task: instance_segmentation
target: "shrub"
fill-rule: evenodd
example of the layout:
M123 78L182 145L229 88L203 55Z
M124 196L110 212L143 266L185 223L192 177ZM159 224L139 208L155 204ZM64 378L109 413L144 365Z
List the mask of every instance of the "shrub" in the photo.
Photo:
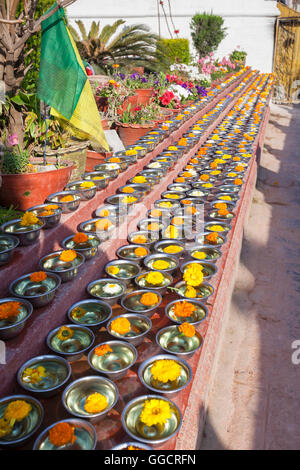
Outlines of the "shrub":
M204 57L210 53L215 51L218 47L220 43L226 35L226 29L227 28L223 27L224 21L222 17L215 15L207 13L197 14L194 15L190 24L191 31L191 35L193 42L195 48L200 57Z
M188 39L180 38L174 39L158 39L158 45L160 49L158 53L159 57L162 53L165 58L169 61L170 65L176 63L189 64L191 58L190 56L189 43Z

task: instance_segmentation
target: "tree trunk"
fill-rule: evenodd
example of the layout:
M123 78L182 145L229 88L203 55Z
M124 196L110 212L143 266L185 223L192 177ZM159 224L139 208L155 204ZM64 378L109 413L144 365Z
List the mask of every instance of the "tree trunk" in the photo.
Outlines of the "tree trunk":
M24 147L24 140L23 142L24 136L22 114L22 113L18 111L17 110L13 105L11 105L9 111L8 131L8 135L10 136L14 134L17 134L19 143L22 150Z

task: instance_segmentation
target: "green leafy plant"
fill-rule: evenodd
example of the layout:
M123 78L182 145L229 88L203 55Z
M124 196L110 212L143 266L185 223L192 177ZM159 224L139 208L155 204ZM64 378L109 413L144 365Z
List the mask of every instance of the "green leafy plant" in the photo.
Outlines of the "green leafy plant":
M1 164L1 174L20 174L28 172L29 158L29 151L23 151L20 149L15 149L11 151L7 149L4 150Z
M1 206L0 207L0 225L1 225L11 220L21 218L23 214L23 212L16 210L12 204L9 208Z
M233 51L230 56L230 60L239 63L244 63L246 59L247 55L247 53L246 51L238 50L237 49Z
M137 106L132 109L130 103L127 108L118 118L119 123L133 124L137 124L144 125L150 123L154 121L159 117L160 111L158 105L154 103L149 104L151 105L145 106Z
M215 51L219 45L226 35L226 28L223 26L224 22L223 18L220 16L207 13L200 14L198 13L194 15L190 24L191 31L191 35L193 42L195 48L200 58L205 56L210 53Z
M170 64L178 63L183 64L189 64L191 59L189 47L189 43L188 39L180 38L174 39L159 39L158 44L158 49L157 53L160 60L164 56Z

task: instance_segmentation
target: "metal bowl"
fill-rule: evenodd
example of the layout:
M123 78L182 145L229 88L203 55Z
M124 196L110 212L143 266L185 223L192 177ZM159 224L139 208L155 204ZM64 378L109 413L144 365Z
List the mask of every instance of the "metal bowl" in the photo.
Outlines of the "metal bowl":
M108 157L104 159L104 163L117 163L120 167L120 171L122 172L126 170L129 166L129 164L133 164L134 162L130 160L130 158L123 155L124 156L117 155L119 156L114 156ZM117 161L110 161L114 159L118 159L119 161L115 162Z
M175 245L176 246L180 247L181 249L182 250L177 253L172 253L171 257L172 256L177 256L175 257L179 258L184 254L185 250L184 243L181 242L177 240L168 239L170 240L163 240L156 243L155 242L154 248L153 248L155 252L160 253L169 254L164 251L167 247Z
M97 218L108 218L116 225L120 225L125 219L127 214L127 210L126 206L119 206L107 204L104 204L104 205L98 208L95 212L96 219ZM107 213L108 210L108 214Z
M136 349L133 344L125 341L119 341L115 340L99 344L91 350L88 356L88 363L93 370L99 373L104 374L112 380L117 380L125 376L130 368L135 364L138 355ZM101 356L97 356L95 353L95 349L99 346L104 345L104 344L109 346L113 351Z
M45 306L49 304L53 299L55 295L56 291L61 285L61 278L54 273L47 273L47 277L44 281L40 282L30 282L30 277L31 273L19 277L10 284L9 289L10 292L13 296L30 301L34 308L40 308Z
M217 242L216 244L212 244L212 242L207 241L206 237L212 232L203 232L196 236L196 242L207 247L211 247L213 248L221 246L227 241L225 233L224 235L220 233L218 235Z
M135 193L140 194L141 193L143 198L147 193L149 193L151 189L151 185L149 184L141 184L133 183L129 183L125 185L120 187L118 190L118 192L124 195L131 195L135 196L137 194ZM128 188L130 188L134 191L130 192L128 192L124 190Z
M194 188L187 192L186 197L189 198L200 198L202 199L207 197L210 193L210 191L206 189L206 190L203 188L200 189Z
M174 323L179 324L186 322L191 324L196 325L203 321L208 315L208 310L206 306L197 300L192 299L188 299L188 302L194 305L196 309L190 317L183 317L181 318L176 316L173 312L173 308L177 303L181 303L186 302L186 299L179 299L181 300L176 300L168 304L165 308L165 313L168 318Z
M147 252L146 256L138 257L136 256L135 251L137 248L141 248L141 245L137 245L131 244L129 245L125 245L121 247L117 250L116 254L119 258L124 260L135 261L136 263L140 263L149 255L150 251L146 246L145 248Z
M113 220L112 220L108 217L104 218L95 218L82 222L79 226L79 231L81 231L87 234L92 234L96 235L98 239L102 242L105 241L110 238L111 234L115 229L116 227ZM97 227L97 223L106 219L110 221L111 225L106 229L108 230L101 230Z
M68 386L63 393L62 400L63 405L68 412L76 417L89 419L94 418L97 420L103 419L116 404L119 397L119 393L115 384L109 379L99 376L88 376L77 379ZM100 393L106 397L108 404L107 408L101 412L92 414L85 411L84 407L86 399L89 395L95 393Z
M243 185L237 185L231 184L228 182L223 181L225 182L220 186L218 186L218 191L220 191L222 193L232 193L234 194L239 192L242 186Z
M180 202L178 201L167 199L160 199L155 201L154 206L155 208L160 209L166 208L172 213L177 209L180 207ZM171 206L168 205L171 204Z
M158 393L166 394L169 396L173 396L188 386L192 378L192 371L190 367L184 360L177 357L173 355L165 354L160 354L149 358L142 362L139 368L138 373L139 378L142 384L147 388L153 392ZM163 360L171 360L175 362L180 365L181 369L181 374L176 380L172 381L162 382L156 379L152 376L151 369L154 363Z
M104 172L109 175L111 179L116 179L119 174L121 170L121 166L117 163L102 163L100 164L99 164L94 167L94 171L97 171Z
M152 232L160 232L165 229L167 225L158 218L144 218L139 221L137 227L142 231L151 233Z
M151 250L151 249L158 240L159 242L159 234L156 232L140 231L137 231L129 233L128 238L129 243L135 244L141 246L143 246ZM135 238L141 236L145 236L147 240L145 243L139 242L135 240Z
M207 232L211 231L210 228L211 227L217 225L219 225L223 227L223 230L219 232L220 231L217 231L218 233L223 234L227 234L228 231L230 231L231 227L229 223L226 223L222 221L215 221L217 222L209 221L211 222L206 222L204 225L204 230ZM215 229L214 231L216 231Z
M216 221L217 224L220 221L230 224L235 215L234 213L229 211L229 213L225 216L221 216L218 214L218 210L214 209L207 214L207 217L211 220Z
M20 226L21 219L15 219L7 222L1 225L1 229L4 233L15 236L18 238L20 246L26 246L34 244L39 239L41 229L45 227L45 222L40 219L40 224L36 224L30 227L24 227Z
M68 282L73 280L77 275L81 266L84 264L85 260L84 256L80 253L77 252L77 257L73 261L69 262L64 262L59 260L59 256L60 256L63 250L61 250L52 253L41 258L39 264L40 268L50 273L55 273L60 277L62 282Z
M132 279L133 280L140 273L141 269L138 263L133 261L121 260L117 259L111 261L105 265L105 270L106 274L112 278L120 280L124 282L128 285ZM111 273L110 270L113 267L119 268L119 272L116 274Z
M78 180L72 182L68 184L67 185L65 189L68 190L72 191L76 191L79 193L80 197L81 200L86 201L90 200L95 197L97 190L97 185L92 181L91 181L94 185L93 187L87 188L81 187L81 184L87 183L87 181L85 180Z
M230 211L234 210L235 206L235 202L223 200L217 199L216 199L210 203L210 205L212 209L216 209L215 204L226 204Z
M86 326L92 329L99 329L100 325L101 325L110 319L112 315L112 310L110 305L106 302L100 300L92 299L88 299L77 302L70 307L67 312L67 316L72 323L79 325Z
M178 326L172 325L173 326L168 326L158 331L156 335L156 343L166 352L170 354L174 354L178 356L191 356L195 352L200 349L203 343L203 337L197 331L193 337L186 337L178 330Z
M93 281L87 285L87 292L93 297L101 300L108 303L110 305L115 305L121 298L125 294L126 290L126 283L120 280L115 279L113 280L109 278L104 278ZM116 291L118 285L120 291ZM109 286L116 286L115 288Z
M101 243L99 239L96 235L89 234L87 242L82 243L80 244L76 244L73 240L74 235L72 235L66 238L62 241L61 245L63 249L68 250L70 249L82 254L85 258L85 260L87 260L91 259L97 254L100 243Z
M0 234L0 266L7 264L11 259L13 252L17 247L20 243L18 238L12 235L4 234Z
M13 338L20 334L24 327L28 319L31 315L33 311L33 307L31 303L25 299L21 300L15 297L9 297L0 299L0 305L9 302L19 302L21 305L20 309L20 313L17 317L13 317L13 320L0 320L0 339L5 341Z
M203 268L202 272L204 280L206 281L210 279L216 274L218 269L216 265L215 264L208 261L196 260L192 260L194 261L188 261L182 264L180 268L182 274L184 274L185 269L189 266L194 264L198 264L202 266Z
M214 263L220 258L222 254L221 251L216 248L210 246L200 245L196 245L189 249L189 254L192 258L201 262L202 261L208 261L212 263ZM207 257L202 260L198 258L194 255L197 252L203 252L206 256Z
M44 230L45 229L50 229L56 226L60 221L62 212L62 208L58 205L57 209L53 209L54 214L50 215L41 215L45 209L50 205L48 204L41 204L32 207L28 209L28 212L32 212L40 219L45 222Z
M123 428L130 437L139 441L146 443L150 443L153 445L159 445L167 441L176 435L181 427L182 419L181 414L177 406L172 401L165 397L151 394L153 395L149 395L139 396L130 401L123 410L121 418ZM171 411L171 418L168 419L166 424L162 425L156 425L149 427L142 423L139 418L146 400L150 400L155 399L166 401L170 405Z
M51 330L47 336L46 341L47 345L54 353L59 354L63 356L70 361L76 360L82 356L88 349L92 347L95 337L92 331L88 328L81 325L70 324L66 324ZM73 332L73 336L67 339L63 340L59 339L57 335L62 326L70 328Z
M173 183L169 185L167 189L170 191L181 192L185 193L191 189L191 185L182 183Z
M45 202L54 203L61 207L64 214L73 212L77 210L80 204L80 199L81 199L78 191L60 191L62 192L57 192L50 195L48 197ZM62 202L61 199L67 196L72 196L74 200L68 201L66 201Z
M144 336L151 330L152 326L152 322L147 316L135 313L125 313L111 319L107 325L107 329L108 333L118 340L125 340L135 346L139 345L144 339ZM116 332L111 328L111 324L113 320L118 318L126 318L130 323L131 327L129 332L122 335Z
M225 203L229 203L229 202L235 205L239 198L239 195L235 193L227 193L229 194L222 192L224 193L217 193L215 196L218 201L221 202ZM231 200L227 200L221 199L225 197L226 197L227 196L231 197Z
M54 355L43 355L32 358L24 363L17 372L17 381L20 386L27 391L38 395L42 398L47 398L59 393L67 383L71 376L71 368L67 360L61 357ZM46 370L46 376L39 381L35 383L23 377L26 369L36 369L43 366Z
M129 293L124 296L121 300L121 306L128 311L133 313L137 313L145 315L152 315L153 311L158 308L162 301L162 297L160 293L153 290L138 290ZM158 303L154 305L148 306L143 305L140 301L141 298L144 293L150 293L158 295Z
M179 201L185 198L186 197L185 193L178 191L165 191L161 193L161 198L173 201Z
M117 445L110 449L113 450L120 450L124 451L129 450L129 447L133 447L138 449L139 450L152 450L152 448L151 447L146 445L147 444L143 444L136 442L132 441L134 442L127 442L120 444Z
M162 295L166 292L168 287L173 283L173 278L170 273L164 272L162 273L164 277L164 280L162 284L158 286L155 286L148 284L145 278L150 272L158 272L156 271L149 271L142 274L139 274L135 279L135 284L141 289L148 289L152 290L157 293L159 293Z
M66 419L61 421L53 423L42 432L38 437L35 442L33 446L33 450L44 450L48 451L52 450L56 451L57 450L83 450L95 450L97 442L97 435L95 429L92 424L87 421L80 419ZM57 447L50 442L48 434L51 429L59 423L67 423L74 427L74 434L77 440L72 444L70 443L63 446Z
M118 206L124 206L130 208L134 205L138 203L142 197L143 194L139 192L134 192L133 196L135 200L132 202L126 202L126 198L131 196L129 193L128 195L122 194L117 194L110 196L106 199L107 204L110 204Z
M92 181L96 186L98 191L106 188L107 187L111 177L104 172L96 171L92 171L94 172L88 172L83 174L82 177L83 180Z
M144 264L148 271L149 270L160 271L164 273L169 273L172 275L175 273L178 267L179 263L178 257L170 255L170 254L155 253L146 257L144 260ZM159 269L152 265L157 261L164 261L170 264L169 265L166 269Z
M0 438L0 446L4 447L9 446L16 447L22 445L30 439L34 435L41 425L44 417L44 412L42 404L36 399L30 396L26 395L12 395L0 399L0 419L3 417L4 411L8 404L11 402L19 400L25 401L31 405L31 410L27 416L21 421L16 421L13 427L13 431L9 434Z
M194 299L201 302L206 301L214 292L214 288L210 284L206 282L202 282L199 286L195 287L196 292L198 296ZM185 281L179 281L179 282L175 284L174 288L175 288L178 295L188 300L195 300L192 298L190 298L185 295L186 288L186 284Z

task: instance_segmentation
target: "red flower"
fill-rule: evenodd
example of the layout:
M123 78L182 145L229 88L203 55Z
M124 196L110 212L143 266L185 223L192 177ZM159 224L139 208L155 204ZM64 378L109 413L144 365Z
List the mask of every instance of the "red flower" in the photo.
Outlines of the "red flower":
M179 30L177 29L175 30L174 31L175 34L179 34Z

